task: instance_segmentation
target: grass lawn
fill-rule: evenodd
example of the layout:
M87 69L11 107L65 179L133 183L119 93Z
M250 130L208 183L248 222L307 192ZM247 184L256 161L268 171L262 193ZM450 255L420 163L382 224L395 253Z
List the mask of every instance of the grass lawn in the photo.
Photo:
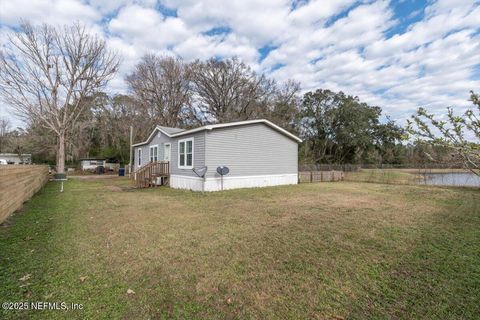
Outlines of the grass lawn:
M403 168L387 169L381 168L379 169L361 169L357 171L347 172L345 174L345 181L356 182L364 182L388 184L411 184L411 185L424 183L424 174L441 173L471 173L464 169L443 169L419 168L401 169Z
M130 181L120 179L72 180L65 183L65 193L58 193L58 184L50 183L24 207L23 211L12 216L0 230L0 301L37 301L81 303L84 310L68 311L0 311L0 318L137 319L178 318L249 319L289 318L300 319L386 319L473 319L480 315L480 189L446 188L349 182L312 184L258 189L246 189L204 194L162 188L134 191L124 188Z
M345 172L345 180L353 182L366 182L388 184L417 184L421 180L421 176L414 173L421 173L421 170L414 171L415 169L410 171L399 169L360 169L362 170L351 172Z

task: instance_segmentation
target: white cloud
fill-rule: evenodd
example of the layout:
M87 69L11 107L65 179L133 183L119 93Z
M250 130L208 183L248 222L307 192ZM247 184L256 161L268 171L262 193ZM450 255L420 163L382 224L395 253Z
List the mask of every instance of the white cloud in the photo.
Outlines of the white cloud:
M0 20L3 25L17 26L21 19L34 23L67 24L73 21L78 20L88 24L101 20L101 15L94 9L90 6L85 4L81 1L75 0L17 0L15 1L5 0L0 1Z
M199 32L205 32L216 27L223 27L228 26L237 34L241 37L247 37L255 45L259 46L263 43L274 40L277 36L285 32L288 26L285 22L289 13L290 3L286 0L266 0L262 1L250 0L233 0L229 1L219 0L208 0L202 1L188 0L180 1L175 0L171 1L166 1L166 5L178 8L178 14L185 22L191 30Z
M353 0L325 1L318 0L314 0L307 3L301 6L289 14L289 18L291 23L296 26L301 27L308 27L312 25L321 25L327 20L356 2Z
M150 33L145 30L150 31L162 22L163 16L157 11L150 8L146 8L136 5L131 5L121 9L117 16L110 21L109 26L109 30L117 34L121 34L125 37L132 38L132 39L139 36L144 37Z
M148 7L153 8L157 2L156 0L88 0L89 4L93 7L97 9L104 14L108 14L115 11L124 6L137 4L143 7Z
M235 56L252 65L255 64L259 54L255 48L249 45L248 39L234 34L231 34L226 36L213 36L197 35L188 39L174 48L174 52L181 56L187 61L197 59L208 59L212 57L222 57Z
M427 18L411 26L408 31L402 34L393 36L392 38L379 40L367 48L367 55L374 57L387 57L395 54L399 52L403 52L414 49L419 46L441 38L454 31L469 27L478 29L480 18L480 7L475 5L470 1L469 5L462 5L453 8L442 3L449 1L435 2L432 6L427 8Z

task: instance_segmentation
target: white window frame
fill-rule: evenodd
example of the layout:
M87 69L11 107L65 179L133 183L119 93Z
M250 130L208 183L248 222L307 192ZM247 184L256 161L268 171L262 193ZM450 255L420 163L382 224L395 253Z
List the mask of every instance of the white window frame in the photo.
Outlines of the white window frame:
M142 148L139 148L137 152L137 158L138 162L137 166L140 167L141 167L142 159Z
M192 137L193 138L189 138L183 139L178 141L178 147L177 154L178 154L177 158L178 168L181 169L193 169L194 159L194 138ZM192 143L192 164L189 166L186 165L187 161L187 154L186 150L187 150L186 146L188 141L191 141ZM180 145L181 143L185 143L185 151L184 156L185 154L184 161L185 161L183 166L180 165Z
M149 146L149 161L152 162L158 162L159 157L158 156L159 152L158 147L158 145L153 145ZM153 155L153 160L152 157L152 151L150 150L154 149L155 150L156 147L156 155L154 151Z

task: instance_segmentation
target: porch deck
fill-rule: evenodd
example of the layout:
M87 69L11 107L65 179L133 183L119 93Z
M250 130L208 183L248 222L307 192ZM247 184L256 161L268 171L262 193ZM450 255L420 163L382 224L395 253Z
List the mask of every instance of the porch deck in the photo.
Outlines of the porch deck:
M170 172L170 168L169 161L159 161L157 162L150 162L136 171L132 176L135 181L135 183L138 188L142 188L155 187L159 185L169 185ZM160 184L158 182L160 177Z

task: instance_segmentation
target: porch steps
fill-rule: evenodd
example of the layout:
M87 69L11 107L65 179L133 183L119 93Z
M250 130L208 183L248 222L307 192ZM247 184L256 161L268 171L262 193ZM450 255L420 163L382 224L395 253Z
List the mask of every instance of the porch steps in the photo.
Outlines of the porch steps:
M144 188L155 187L160 185L156 182L160 179L162 185L168 185L169 183L170 172L169 167L169 161L161 161L159 162L152 162L148 163L136 171L134 175L135 183L137 188Z

